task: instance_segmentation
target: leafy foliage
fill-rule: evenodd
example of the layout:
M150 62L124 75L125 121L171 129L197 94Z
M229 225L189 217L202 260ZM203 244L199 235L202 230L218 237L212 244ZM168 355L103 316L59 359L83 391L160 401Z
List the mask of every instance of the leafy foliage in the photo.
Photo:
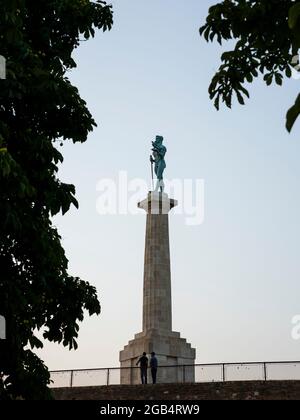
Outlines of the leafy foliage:
M245 97L249 98L249 92L245 87L245 83L250 83L262 73L264 80L268 86L275 83L281 87L284 77L290 78L292 74L293 57L298 54L300 43L300 1L296 0L224 0L210 8L205 25L200 28L200 33L208 42L216 39L221 45L223 41L237 40L234 49L224 53L221 57L222 64L213 78L209 88L210 99L214 99L215 107L219 109L221 100L231 109L233 97L235 94L240 104L245 105ZM300 112L300 97L298 97L294 106L288 111L286 127L290 132Z
M78 206L75 196L75 187L61 182L57 177L58 165L64 158L57 148L58 142L70 139L74 142L84 142L95 123L76 87L71 84L66 75L67 71L76 67L72 54L83 38L88 39L94 36L96 29L109 30L113 24L111 7L102 1L92 2L88 0L0 0L1 11L0 18L0 54L7 59L7 78L0 81L0 313L7 319L7 340L0 340L0 399L20 398L31 399L47 399L52 397L49 391L49 372L43 362L33 353L32 349L42 347L42 343L34 333L43 328L45 339L76 349L79 324L83 319L85 310L91 315L100 313L100 306L95 288L83 281L68 274L68 262L61 244L61 239L51 220L51 216L68 211L71 205Z

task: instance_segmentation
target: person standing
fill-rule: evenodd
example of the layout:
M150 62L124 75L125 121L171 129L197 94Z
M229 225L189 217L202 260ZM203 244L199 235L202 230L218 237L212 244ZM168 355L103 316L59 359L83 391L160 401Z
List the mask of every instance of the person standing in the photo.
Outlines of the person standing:
M156 384L157 374L158 365L158 361L156 357L155 352L152 352L151 355L150 364L152 379L153 384Z
M144 352L142 356L137 362L135 366L140 365L140 369L141 379L142 384L147 384L147 376L148 362L148 358L146 357L146 353Z

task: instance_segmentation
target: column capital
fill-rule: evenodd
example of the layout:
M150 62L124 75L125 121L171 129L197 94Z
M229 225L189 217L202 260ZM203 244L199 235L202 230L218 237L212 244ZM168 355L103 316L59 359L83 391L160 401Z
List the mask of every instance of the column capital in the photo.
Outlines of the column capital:
M145 210L148 214L168 214L170 211L172 209L178 205L178 201L173 199L169 199L168 195L166 193L156 192L149 192L147 198L139 203L138 204L138 208Z

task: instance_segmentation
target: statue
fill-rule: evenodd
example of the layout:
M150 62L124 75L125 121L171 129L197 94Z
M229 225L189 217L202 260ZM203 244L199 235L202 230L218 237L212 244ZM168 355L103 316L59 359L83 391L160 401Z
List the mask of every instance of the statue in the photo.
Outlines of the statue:
M155 164L155 173L157 178L157 182L155 190L157 193L160 190L162 193L164 190L163 173L166 167L165 159L164 158L167 151L166 147L163 144L163 137L161 136L156 136L156 140L152 143L153 148L152 149L153 154L150 157L150 159L151 165ZM152 167L152 180L153 178L153 165Z

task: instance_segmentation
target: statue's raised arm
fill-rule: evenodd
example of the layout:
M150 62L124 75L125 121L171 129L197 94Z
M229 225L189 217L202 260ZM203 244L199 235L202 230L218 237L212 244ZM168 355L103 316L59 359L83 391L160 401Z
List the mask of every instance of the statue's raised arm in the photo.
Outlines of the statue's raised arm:
M152 155L150 158L152 164L155 164L155 173L157 178L157 182L155 190L157 192L160 190L162 193L164 190L163 173L166 167L165 158L165 157L167 150L165 146L163 144L163 140L164 140L162 136L156 136L156 140L152 143Z

